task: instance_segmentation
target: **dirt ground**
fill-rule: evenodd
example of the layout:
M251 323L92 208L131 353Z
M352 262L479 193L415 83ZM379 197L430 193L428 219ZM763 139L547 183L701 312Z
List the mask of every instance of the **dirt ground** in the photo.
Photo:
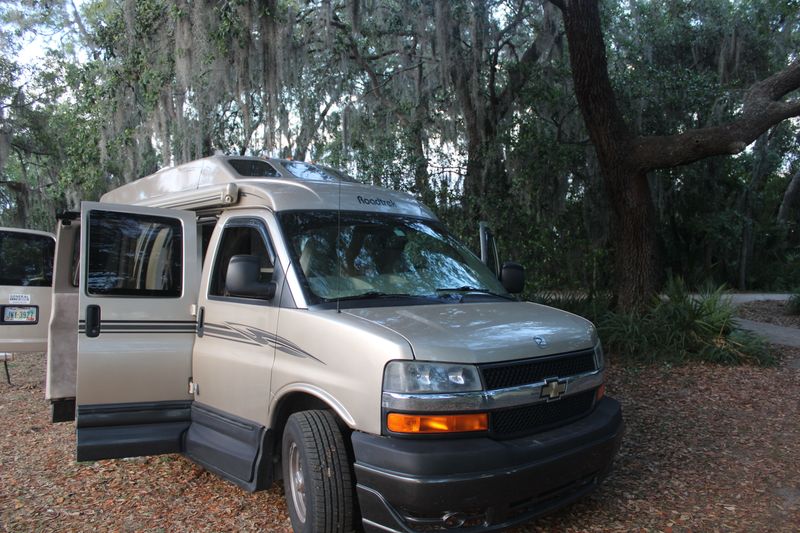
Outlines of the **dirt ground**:
M608 373L608 391L622 402L628 430L613 474L599 490L579 503L520 528L515 532L580 531L712 532L717 531L799 531L800 520L800 370L787 368L786 359L800 357L800 350L777 348L785 362L777 368L727 367L693 364L681 367L649 366L623 369L612 364ZM0 381L0 531L290 531L281 488L250 494L220 479L178 455L84 463L74 461L74 426L69 423L50 425L44 394L44 356L21 356L11 364L13 386Z

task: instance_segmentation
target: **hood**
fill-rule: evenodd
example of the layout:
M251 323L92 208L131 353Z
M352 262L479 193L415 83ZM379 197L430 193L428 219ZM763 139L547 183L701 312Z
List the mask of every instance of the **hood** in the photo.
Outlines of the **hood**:
M587 320L572 314L542 305L525 302L483 302L399 307L385 307L352 309L343 312L389 329L404 337L410 344L416 359L447 362L480 363L496 362L550 355L594 347L596 340L595 327Z

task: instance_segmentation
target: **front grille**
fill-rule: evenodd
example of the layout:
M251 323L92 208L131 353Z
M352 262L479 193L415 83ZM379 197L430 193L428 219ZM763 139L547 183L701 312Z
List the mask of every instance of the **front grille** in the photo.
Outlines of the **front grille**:
M586 350L553 356L520 361L480 365L486 387L489 390L499 389L540 382L547 378L571 376L588 372L595 370L594 349Z
M544 430L554 426L564 424L588 414L593 406L595 390L589 390L573 395L565 396L558 400L491 412L491 431L495 437L504 438L520 436Z

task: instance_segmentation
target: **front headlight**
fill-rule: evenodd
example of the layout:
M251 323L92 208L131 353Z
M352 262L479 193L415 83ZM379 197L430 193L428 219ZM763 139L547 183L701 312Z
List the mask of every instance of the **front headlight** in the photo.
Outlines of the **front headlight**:
M385 366L383 392L406 393L450 393L480 391L482 387L480 376L477 367L471 365L410 361L392 361Z
M596 365L596 369L601 370L604 368L604 354L602 346L600 340L598 340L594 348L595 360Z

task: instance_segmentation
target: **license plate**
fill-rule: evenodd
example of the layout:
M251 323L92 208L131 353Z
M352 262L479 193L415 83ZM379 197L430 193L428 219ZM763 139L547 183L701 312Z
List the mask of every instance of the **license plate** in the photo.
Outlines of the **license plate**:
M35 307L4 307L3 320L5 322L36 322L38 318L38 309Z

